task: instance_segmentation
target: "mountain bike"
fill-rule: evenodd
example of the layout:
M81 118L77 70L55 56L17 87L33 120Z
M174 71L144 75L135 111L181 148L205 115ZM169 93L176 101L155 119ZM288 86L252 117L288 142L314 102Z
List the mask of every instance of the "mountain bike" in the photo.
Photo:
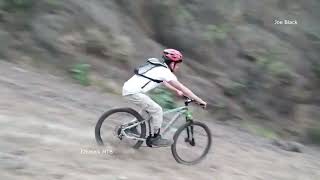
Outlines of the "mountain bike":
M168 121L162 129L161 136L166 136L169 132L173 133L173 143L171 146L171 151L174 158L179 164L192 165L198 163L205 158L211 148L212 140L211 132L206 124L194 120L191 111L189 111L189 104L195 102L194 100L187 98L185 99L184 106L172 109L164 112L164 119L168 114L173 114L173 117ZM151 127L152 119L146 111L146 118L143 118L142 114L143 112L138 113L137 111L131 108L117 108L105 112L99 119L95 127L95 139L99 145L111 145L116 141L123 143L127 143L132 147L136 149L140 148L145 141L148 147L152 147L151 143L148 141L152 134L152 129ZM184 117L185 122L176 123L180 117ZM135 133L131 133L133 128ZM146 136L148 132L150 136Z

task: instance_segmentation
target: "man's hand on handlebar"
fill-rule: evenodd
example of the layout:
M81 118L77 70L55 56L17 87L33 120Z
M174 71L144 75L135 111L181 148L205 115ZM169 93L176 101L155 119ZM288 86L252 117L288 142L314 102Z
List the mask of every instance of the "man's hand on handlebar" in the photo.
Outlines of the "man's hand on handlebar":
M200 105L201 107L205 109L207 106L207 102L204 101L198 102L193 99L191 99L188 97L182 94L182 97L186 98L184 99L189 99Z
M207 103L205 102L201 103L200 102L200 106L205 109L207 107Z

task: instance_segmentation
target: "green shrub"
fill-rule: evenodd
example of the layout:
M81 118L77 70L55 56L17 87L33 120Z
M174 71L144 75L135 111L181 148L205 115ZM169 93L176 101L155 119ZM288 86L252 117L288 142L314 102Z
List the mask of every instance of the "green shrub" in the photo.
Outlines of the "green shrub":
M313 29L307 29L305 30L306 36L307 38L316 43L319 43L320 41L320 31L317 31Z
M280 76L288 74L290 74L291 71L290 70L287 65L286 65L282 62L278 61L276 62L272 62L269 66L270 73L275 76Z
M162 88L158 88L154 90L150 93L152 99L162 107L162 108L167 109L172 109L177 107L177 105L173 97L173 94L167 90Z
M78 64L74 65L70 70L71 75L72 73L72 78L76 80L81 84L85 86L91 85L90 84L89 76L89 71L90 65L88 64Z
M181 21L184 21L189 23L191 23L189 22L193 20L193 16L192 15L187 9L182 6L179 6L177 10L177 17L180 18Z
M251 122L245 122L241 124L242 126L250 132L258 136L263 137L269 139L277 139L278 137L278 136L275 131L270 128L263 127L259 125L255 124L254 124Z
M0 0L0 6L2 9L9 10L27 10L31 8L32 8L36 1L34 0Z
M308 129L307 133L308 137L311 142L316 144L320 144L320 123L318 123L318 124Z
M245 90L246 86L243 84L235 82L234 82L229 86L224 88L223 91L225 95L231 97L235 97L241 95L241 93Z
M47 5L52 6L54 7L59 5L62 4L61 1L55 0L41 0L44 1Z
M262 57L258 57L257 60L257 65L262 69L267 70L269 65L271 64L272 60L270 57L271 56L264 57L263 55Z
M288 65L287 65L279 60L275 54L271 53L267 54L269 55L263 56L258 58L257 64L262 71L262 73L264 72L278 79L279 81L280 82L285 83L289 83L293 80L294 76L293 72Z
M290 84L293 80L294 76L293 72L285 63L281 62L277 61L279 62L274 62L270 64L269 69L270 72L272 76L276 77L281 83L286 84Z
M210 41L221 40L225 39L227 36L228 31L228 27L225 25L208 25L206 28L206 30L204 34L204 37L205 39Z
M312 70L316 77L320 79L320 63L314 63L312 67Z

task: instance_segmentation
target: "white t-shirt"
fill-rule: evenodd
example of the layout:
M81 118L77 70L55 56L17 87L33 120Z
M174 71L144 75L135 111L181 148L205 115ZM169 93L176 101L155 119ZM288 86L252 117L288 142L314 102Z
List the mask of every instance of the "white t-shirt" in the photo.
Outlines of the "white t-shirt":
M141 93L145 93L157 87L163 83L157 83L138 75L134 75L134 76L129 79L129 80L125 82L122 91L122 95L124 96L132 94ZM151 78L168 82L173 80L177 80L177 77L171 72L169 68L161 67L163 66L158 66L145 73L144 75Z

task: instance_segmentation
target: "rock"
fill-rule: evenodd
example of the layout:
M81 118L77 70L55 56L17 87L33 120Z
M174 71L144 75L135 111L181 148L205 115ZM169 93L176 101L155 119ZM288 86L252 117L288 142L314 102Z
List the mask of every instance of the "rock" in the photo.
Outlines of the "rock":
M0 160L1 162L0 167L1 169L12 170L18 170L25 169L27 167L27 163L26 159L19 157L21 156L11 155L13 154L0 153Z
M19 150L11 152L12 155L19 156L25 156L26 154L27 153L23 150Z
M54 174L51 176L55 179L64 179L62 178L66 176L62 174Z
M287 151L296 152L302 152L304 147L303 145L297 142L289 141L285 141L277 139L273 139L275 140L272 140L272 144L279 147L280 148Z
M281 147L282 146L284 146L284 142L278 139L273 139L272 142L273 145Z
M302 152L302 151L304 147L303 145L297 142L295 142L291 141L287 143L288 147L288 151L297 152Z
M129 178L125 176L119 176L118 175L117 180L127 180Z
M318 106L314 105L311 105L299 104L295 106L293 116L294 123L291 127L290 125L290 129L295 129L295 130L301 138L302 137L304 140L309 141L310 141L309 132L310 134L310 128L312 128L317 127L315 122L317 122L320 116L320 109Z

